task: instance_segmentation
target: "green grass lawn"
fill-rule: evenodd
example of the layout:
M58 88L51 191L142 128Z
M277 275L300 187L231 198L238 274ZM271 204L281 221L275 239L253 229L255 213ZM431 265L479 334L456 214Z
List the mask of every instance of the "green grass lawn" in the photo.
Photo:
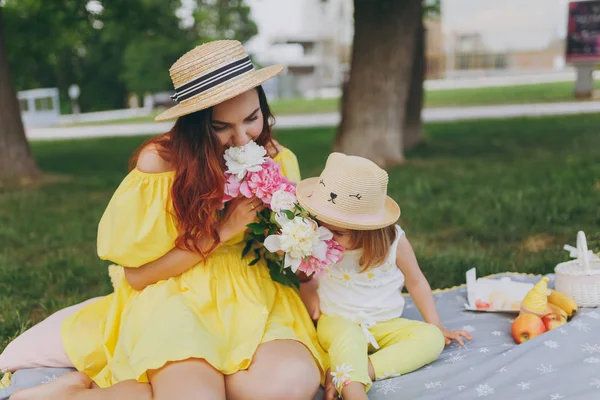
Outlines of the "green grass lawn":
M568 117L463 122L426 125L427 143L408 154L407 165L390 170L390 193L402 207L401 223L414 246L422 268L433 287L446 287L464 282L466 269L477 267L479 276L504 271L535 273L551 272L557 262L567 260L567 253L561 250L563 243L574 243L577 230L586 230L595 249L600 248L600 201L600 114ZM59 308L111 291L106 269L108 263L97 259L95 248L97 223L114 190L126 173L128 156L145 138L129 137L33 143L33 150L42 169L49 173L65 176L71 180L17 190L0 189L0 349L16 334ZM331 148L334 129L307 129L279 132L279 139L297 153L304 176L318 175Z
M468 89L442 90L429 91L426 93L425 108L468 106L479 106L509 104L519 104L575 101L573 96L574 82L559 82L540 84L503 87ZM339 99L316 99L312 100L298 99L287 99L270 102L273 113L278 116L337 112L339 108ZM72 125L103 125L113 123L136 123L151 122L158 113L154 113L150 116L104 122L80 123ZM600 90L600 81L596 81L595 86Z

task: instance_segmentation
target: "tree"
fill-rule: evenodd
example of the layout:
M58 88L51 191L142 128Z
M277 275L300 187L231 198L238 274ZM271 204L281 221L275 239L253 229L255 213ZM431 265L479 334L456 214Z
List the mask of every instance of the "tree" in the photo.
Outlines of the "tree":
M3 27L3 8L0 6L0 180L32 178L39 174L39 170L32 156L25 134L21 117L20 109L15 90L13 86L7 60Z
M423 19L420 20L416 38L413 64L410 83L409 97L407 103L405 128L402 134L404 151L410 150L423 141L423 136L422 111L424 100L424 85L426 69L426 31L424 23L424 19L426 19L439 16L441 9L441 0L425 0L422 4L422 9Z
M383 166L397 165L404 161L404 150L418 144L422 138L421 115L423 100L423 85L425 66L425 41L423 15L439 11L439 0L426 1L425 6L421 0L354 0L355 29L350 78L342 97L342 120L338 129L334 150L369 158Z
M123 108L129 92L141 93L172 90L168 69L183 53L198 44L216 38L233 38L244 41L256 34L257 29L243 0L197 0L190 21L183 21L178 15L182 0L96 0L92 1L70 0L5 0L6 31L15 33L7 44L10 56L9 61L15 74L15 85L18 91L40 87L58 87L63 101L68 100L68 87L75 82L81 87L80 105L83 111Z
M241 0L204 0L197 1L193 13L193 23L182 27L179 20L163 21L161 29L152 31L146 30L135 40L130 42L124 53L124 64L121 76L129 91L139 93L164 91L172 89L172 85L168 72L169 67L185 52L191 49L197 43L220 39L233 39L245 42L258 33L257 25L250 19L250 8ZM152 14L159 15L165 14L165 10L156 9ZM164 1L160 1L156 7L164 7Z

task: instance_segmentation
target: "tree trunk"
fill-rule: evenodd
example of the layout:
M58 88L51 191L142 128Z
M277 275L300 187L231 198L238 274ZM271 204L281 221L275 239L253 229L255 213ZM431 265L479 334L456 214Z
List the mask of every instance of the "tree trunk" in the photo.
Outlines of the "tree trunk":
M426 61L425 52L426 48L425 35L425 28L422 18L417 29L417 36L415 44L415 50L410 82L410 89L406 109L406 119L405 128L403 134L403 147L405 151L413 148L422 141L422 112L424 97L424 85L426 66ZM421 5L421 14L422 12L422 3Z
M338 130L334 150L346 153L366 157L383 166L397 165L404 161L402 132L405 126L406 103L408 98L417 31L422 19L421 8L421 0L354 0L355 30L350 77L342 102L342 119Z
M12 84L6 52L2 18L2 7L0 7L0 181L12 179L33 178L39 174L39 170L32 156L28 142L25 135L23 124L21 118L20 109L15 90Z

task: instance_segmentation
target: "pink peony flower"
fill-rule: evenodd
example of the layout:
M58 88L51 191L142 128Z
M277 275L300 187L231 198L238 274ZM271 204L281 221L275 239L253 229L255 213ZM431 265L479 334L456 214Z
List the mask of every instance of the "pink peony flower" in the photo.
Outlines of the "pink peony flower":
M344 248L338 244L335 240L331 239L331 240L326 241L328 247L326 255L326 260L330 266L339 263L343 258Z
M327 268L339 262L343 259L343 249L334 239L324 241L327 245L327 250L324 258L320 259L314 256L310 256L302 260L298 269L299 270L309 276L313 274L317 277L322 276Z
M282 175L279 164L269 158L262 165L262 169L256 172L249 172L240 187L240 193L248 198L255 196L262 200L265 204L270 205L272 196L276 191L284 189L288 192L293 185L295 191L295 186Z
M239 196L241 183L234 174L227 173L225 174L226 180L224 191L223 203L227 202Z
M282 190L292 194L295 196L296 194L296 184L293 182L288 180L287 178L283 177L282 182L282 184L279 190Z
M315 275L315 277L323 276L327 266L325 262L313 256L309 256L301 261L300 265L298 270L304 273L308 276Z

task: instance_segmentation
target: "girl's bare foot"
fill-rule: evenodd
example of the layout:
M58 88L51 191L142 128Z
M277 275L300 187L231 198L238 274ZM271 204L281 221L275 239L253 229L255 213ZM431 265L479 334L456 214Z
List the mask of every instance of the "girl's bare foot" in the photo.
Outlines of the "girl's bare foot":
M90 388L92 383L91 379L86 375L80 372L73 372L63 376L52 382L40 385L30 389L21 390L14 393L8 400L66 400L70 395Z

